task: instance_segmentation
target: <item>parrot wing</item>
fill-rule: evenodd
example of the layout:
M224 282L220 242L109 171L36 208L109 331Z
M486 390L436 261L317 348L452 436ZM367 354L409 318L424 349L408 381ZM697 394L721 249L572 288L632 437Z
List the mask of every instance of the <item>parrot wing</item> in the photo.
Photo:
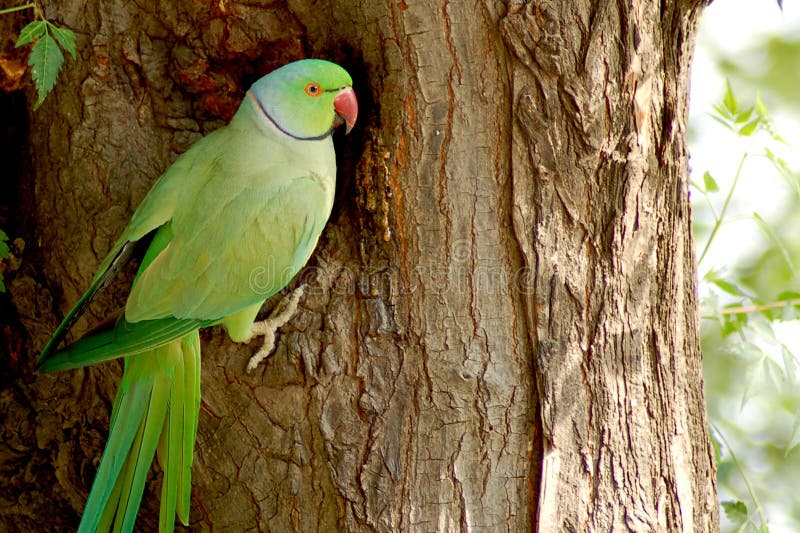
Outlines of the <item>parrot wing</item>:
M133 215L128 225L101 264L90 286L64 318L42 351L36 363L37 367L41 367L59 345L75 322L80 318L96 295L127 265L133 255L136 243L166 223L173 215L181 193L191 182L194 176L203 176L197 167L198 157L202 153L209 140L215 137L215 132L200 140L188 151L178 158L172 166L156 182Z
M123 313L113 327L85 337L64 349L39 360L37 364L40 371L49 372L64 370L95 364L108 360L140 353L160 347L201 327L211 325L214 321L192 320L184 320L168 317L158 320L149 320L130 324ZM171 223L166 223L158 228L140 266L140 271L146 269L152 261L167 245L171 237Z
M164 221L164 202L159 210L151 208L147 217L136 214L122 238L142 238L147 227L155 226L155 233L136 276L125 313L112 328L81 339L63 350L51 353L59 339L52 339L36 364L41 371L50 372L76 368L148 351L180 338L194 330L218 323L241 310L259 304L286 285L307 261L316 245L318 237L328 217L333 197L333 184L315 175L305 175L298 169L282 167L281 171L267 167L263 180L246 175L241 182L268 184L260 187L227 188L199 197L186 214L175 213L175 220ZM71 319L101 286L103 276L97 276L92 286L64 320L64 334ZM107 272L119 270L113 258L104 262ZM239 234L236 239L216 228L234 228ZM290 179L266 179L287 173L297 177ZM126 247L114 246L118 256Z
M206 187L187 210L177 212L170 225L174 236L165 248L139 276L134 283L126 308L126 318L132 322L178 317L183 319L220 320L260 303L283 288L307 261L328 218L333 201L334 183L300 168L270 166L261 169L258 175L240 174L240 179L230 179L216 187ZM224 172L227 177L238 174Z
M77 368L148 351L180 338L197 329L211 325L216 322L190 319L178 319L171 317L134 323L129 323L123 315L117 321L112 328L84 337L66 348L51 355L45 360L38 363L38 369L43 372L52 372Z

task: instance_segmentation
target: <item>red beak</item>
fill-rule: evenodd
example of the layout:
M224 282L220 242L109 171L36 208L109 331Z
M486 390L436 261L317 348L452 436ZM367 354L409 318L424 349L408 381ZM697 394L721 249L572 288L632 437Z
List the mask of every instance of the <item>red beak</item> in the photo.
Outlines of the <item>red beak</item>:
M351 87L345 87L340 90L334 101L334 107L336 114L334 121L334 127L344 124L346 125L346 133L349 133L355 124L358 112L358 103L354 92Z

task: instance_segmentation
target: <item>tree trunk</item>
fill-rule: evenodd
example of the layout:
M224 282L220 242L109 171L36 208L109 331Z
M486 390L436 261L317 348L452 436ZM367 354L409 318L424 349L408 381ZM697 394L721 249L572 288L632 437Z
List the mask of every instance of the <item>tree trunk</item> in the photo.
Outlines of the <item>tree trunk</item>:
M77 31L79 60L68 60L51 97L29 120L30 165L21 162L15 228L28 244L8 285L22 326L6 329L6 349L22 343L27 353L10 361L2 396L3 428L0 524L7 530L71 529L77 524L101 454L121 362L53 375L35 375L32 362L64 312L75 302L150 185L179 153L231 116L249 83L276 66L307 55L338 61L354 75L362 112L356 132L337 140L339 187L333 216L303 277L311 287L268 362L250 376L243 369L256 345L233 345L217 327L203 332L203 399L193 475L192 528L201 531L716 531L718 527L714 466L703 397L686 148L688 77L700 2L673 0L583 4L557 1L495 3L324 1L182 3L65 1L45 4L46 16ZM98 300L75 331L77 337L124 304L130 271ZM143 532L156 529L160 475L154 468L137 524Z

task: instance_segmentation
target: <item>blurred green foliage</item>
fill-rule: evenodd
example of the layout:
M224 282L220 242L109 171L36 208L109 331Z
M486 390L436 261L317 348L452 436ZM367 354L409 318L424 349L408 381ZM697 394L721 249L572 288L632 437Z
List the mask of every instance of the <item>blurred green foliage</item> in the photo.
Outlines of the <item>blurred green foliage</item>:
M800 37L771 36L757 46L742 54L728 55L722 50L716 51L720 71L727 79L736 80L738 86L760 90L771 101L780 102L782 106L794 107L795 112L800 112L800 54Z
M800 470L800 296L800 184L800 175L776 154L786 151L789 144L780 137L760 95L745 103L728 83L710 114L724 131L719 140L744 147L742 153L730 155L739 162L734 175L722 175L715 169L696 169L701 178L693 176L692 189L700 285L705 386L718 468L719 495L724 516L723 531L761 532L783 530L800 531L800 499L797 495L797 474ZM800 111L800 93L789 88L800 86L800 40L793 42L771 37L765 46L735 60L721 60L722 70L738 85L757 87L760 93ZM721 230L732 224L751 224L759 238L749 241L742 238L735 263L720 263L710 251ZM740 184L749 181L756 183L776 200L769 212L748 211L750 199L741 195ZM757 67L746 66L747 55L761 58ZM769 176L765 174L763 163L768 163Z

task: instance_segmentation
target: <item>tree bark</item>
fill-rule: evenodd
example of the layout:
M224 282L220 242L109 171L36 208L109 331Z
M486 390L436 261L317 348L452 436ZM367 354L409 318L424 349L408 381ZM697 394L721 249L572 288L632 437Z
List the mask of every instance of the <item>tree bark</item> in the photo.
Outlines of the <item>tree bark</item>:
M68 61L53 93L38 112L28 114L31 165L20 165L18 230L27 243L19 269L10 275L10 290L18 315L27 355L10 368L2 394L4 439L0 449L0 524L9 531L60 530L76 526L100 457L121 362L54 375L35 375L32 363L60 318L87 287L95 269L154 180L191 143L229 118L250 82L280 64L309 55L334 60L353 73L362 111L358 128L348 138L336 138L340 163L337 202L317 251L301 277L311 287L268 362L249 376L243 367L256 345L234 346L217 327L203 333L203 399L193 475L192 530L205 531L717 531L715 472L703 398L686 146L688 78L700 3L679 0L622 2L376 2L133 3L115 0L92 5L68 0L45 4L46 16L78 32L79 61ZM76 338L124 304L130 271L98 300L75 331ZM147 532L156 529L160 475L154 468L136 527Z

